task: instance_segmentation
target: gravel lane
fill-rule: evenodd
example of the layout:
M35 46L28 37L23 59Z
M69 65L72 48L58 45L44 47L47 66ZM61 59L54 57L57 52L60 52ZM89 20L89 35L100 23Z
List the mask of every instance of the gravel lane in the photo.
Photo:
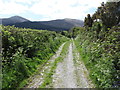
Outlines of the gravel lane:
M68 50L69 50L68 53L68 54L64 60L62 62L58 63L58 65L56 69L56 72L53 76L53 84L54 86L52 87L57 88L76 88L77 87L77 83L76 78L75 69L73 61L72 45L72 43L71 43Z
M74 43L70 43L69 50L68 48L68 53L62 62L58 63L58 66L57 66L55 74L53 76L53 88L92 88L93 86L93 85L90 80L89 78L89 74L84 64L80 59L81 59L79 54L77 50L74 49L76 48Z
M89 73L81 59L80 55L74 43L75 42L71 42L68 48L68 54L67 52L65 59L64 57L63 61L59 62L57 65L54 75L52 76L53 78L53 80L51 84L53 87L54 88L93 88L94 86L89 78ZM47 75L45 74L50 72L50 69L53 64L55 60L55 59L59 57L63 47L65 43L61 45L59 49L56 53L47 63L42 69L42 71L40 68L40 72L32 77L31 76L31 81L27 87L28 88L37 88L43 83L46 76Z
M63 43L59 48L59 49L56 53L56 54L52 56L50 60L48 60L48 61L44 67L42 67L42 71L40 66L40 70L37 74L30 78L31 82L25 87L28 88L37 88L43 83L45 76L46 78L46 73L49 73L50 72L50 68L54 62L56 58L58 58L60 54L65 43Z

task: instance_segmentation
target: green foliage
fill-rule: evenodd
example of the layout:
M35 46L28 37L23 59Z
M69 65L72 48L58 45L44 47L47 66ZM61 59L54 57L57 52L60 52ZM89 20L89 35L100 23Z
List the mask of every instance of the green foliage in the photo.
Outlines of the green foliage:
M93 20L92 19L89 13L86 18L85 16L84 25L84 26L91 27L92 27Z
M61 34L67 37L69 36L69 35L68 31L62 31Z
M90 71L90 75L92 79L96 85L96 87L105 87L103 88L110 87L120 87L119 81L120 77L120 51L120 38L119 40L120 34L120 28L118 25L118 24L120 21L120 12L119 10L120 2L107 2L105 5L104 2L103 2L100 7L98 7L97 11L93 14L92 19L94 22L92 23L92 27L89 26L89 22L88 17L84 19L85 30L84 31L80 30L80 34L78 39L76 42L76 44L81 53L83 59L87 67ZM88 16L90 17L89 13Z
M69 33L68 36L70 38L76 38L76 37L79 33L80 28L82 30L84 30L84 28L80 27L73 27L75 28L71 28L68 32Z
M62 43L67 40L67 38L63 36L58 33L58 35L56 32L44 30L38 30L30 29L16 28L13 26L2 26L2 58L3 76L3 80L2 87L5 88L14 88L19 87L20 83L30 76L33 72L35 72L38 65L46 63L49 59L55 52Z
M97 12L96 10L95 15L94 13L92 18L95 20L95 19L99 19L103 21L102 22L107 28L111 28L112 26L117 25L120 21L120 14L119 7L120 9L119 5L120 7L120 2L107 2L106 4L102 3L100 7L98 7Z
M96 87L103 88L120 87L119 81L120 77L120 44L120 31L119 33L120 27L116 26L110 29L108 27L107 31L103 30L106 28L101 24L99 23L101 26L101 28L98 35L99 37L98 39L97 36L96 31L98 28L98 23L94 23L92 28L90 29L93 29L88 31L82 30L80 30L80 32L79 36L75 42L76 45L81 54L83 60L86 66L90 72L90 76L93 81L96 85Z

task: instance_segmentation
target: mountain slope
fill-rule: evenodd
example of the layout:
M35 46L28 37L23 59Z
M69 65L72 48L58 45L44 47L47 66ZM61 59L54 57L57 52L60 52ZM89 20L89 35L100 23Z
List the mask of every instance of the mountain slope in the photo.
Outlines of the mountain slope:
M24 22L20 23L10 24L11 25L15 25L15 27L28 28L34 29L45 30L51 30L55 31L68 30L68 27L67 29L63 27L56 27L49 25L44 24L40 22L35 22L27 21L29 22Z
M7 26L8 25L15 25L15 27L27 28L43 30L50 30L57 31L68 30L72 28L73 27L79 26L79 27L83 26L83 21L82 20L72 19L67 19L69 18L65 19L60 19L48 21L30 21L26 19L19 16L14 16L14 17L3 19L2 20L2 24Z
M67 29L71 28L75 26L83 26L83 21L74 19L56 19L58 20L46 21L48 22L45 21L41 22L42 24L49 25L54 27L58 27L61 28L62 27Z
M0 21L0 24L7 25L11 24L24 22L28 21L30 21L22 17L18 16L14 16L9 18L4 18L0 19L1 23Z

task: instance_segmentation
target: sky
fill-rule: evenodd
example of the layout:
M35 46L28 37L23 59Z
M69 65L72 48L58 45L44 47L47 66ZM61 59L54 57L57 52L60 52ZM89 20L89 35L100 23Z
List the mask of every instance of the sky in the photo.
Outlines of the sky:
M73 19L77 19L84 20L85 16L87 16L87 14L91 14L91 15L98 9L96 8L100 6L102 2L106 2L108 0L0 0L0 18L6 18L17 15L17 16L21 16L28 19L32 21L45 21L59 19L69 18Z

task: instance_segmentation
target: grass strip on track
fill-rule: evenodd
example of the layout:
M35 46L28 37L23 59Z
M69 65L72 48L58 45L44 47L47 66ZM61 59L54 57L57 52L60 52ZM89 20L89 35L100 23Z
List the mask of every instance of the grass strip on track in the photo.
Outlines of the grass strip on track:
M41 88L52 87L52 82L53 78L52 77L55 72L55 70L57 66L58 63L62 61L63 61L63 60L68 52L68 48L70 44L70 41L66 42L62 49L62 50L59 57L55 59L55 61L52 66L49 73L48 72L44 81L40 87L38 88Z

